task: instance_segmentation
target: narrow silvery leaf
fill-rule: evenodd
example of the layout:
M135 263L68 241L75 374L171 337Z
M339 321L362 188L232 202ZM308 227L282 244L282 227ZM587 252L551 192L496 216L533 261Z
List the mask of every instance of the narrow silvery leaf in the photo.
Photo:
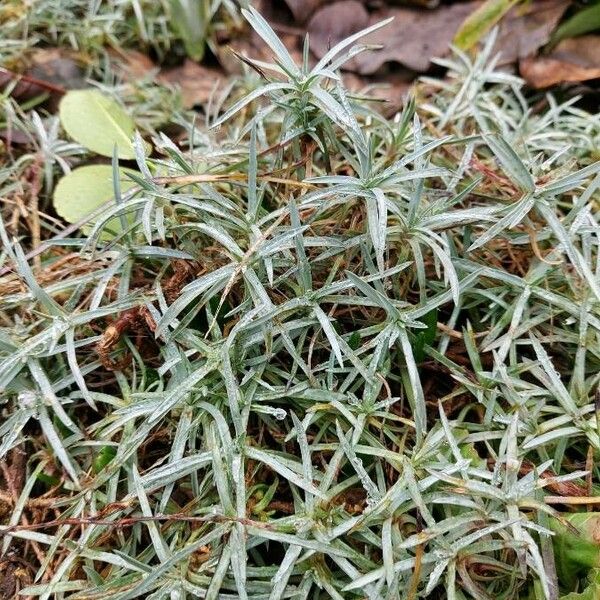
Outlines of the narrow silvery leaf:
M247 10L242 8L242 13L256 32L272 50L283 68L292 75L299 75L299 70L290 54L277 35L273 30L268 23L255 8L251 7Z
M248 178L248 185L247 189L248 201L248 217L251 222L255 220L257 215L258 207L257 175L258 170L257 153L256 125L251 130L250 144L249 149Z
M161 562L165 562L169 556L169 551L160 533L156 523L152 521L147 521L146 523L155 552ZM138 472L137 467L133 465L132 470L134 486L143 516L150 518L154 516L151 509L149 502Z
M216 121L212 125L213 129L220 126L252 101L264 95L266 95L274 91L289 89L289 84L285 83L270 83L255 90L241 99L232 106Z
M413 354L411 345L406 330L402 328L399 331L399 337L406 365L410 387L407 391L409 392L409 396L412 400L417 434L417 439L422 440L427 429L426 408L424 395Z
M343 356L339 341L338 336L330 322L329 318L319 306L315 304L313 311L319 322L330 344L338 362L343 367L344 365Z
M492 134L488 134L483 137L505 171L509 176L523 191L531 193L535 190L535 184L529 171L522 161L513 149L500 135Z
M389 24L394 19L388 18L362 30L344 39L329 50L313 68L313 72L318 71L326 67L338 54L361 38Z

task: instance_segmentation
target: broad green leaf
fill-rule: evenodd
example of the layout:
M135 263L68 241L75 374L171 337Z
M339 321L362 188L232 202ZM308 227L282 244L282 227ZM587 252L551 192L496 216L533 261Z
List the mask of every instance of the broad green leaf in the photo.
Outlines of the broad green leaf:
M518 0L487 0L482 4L466 18L455 35L453 42L457 47L465 50L472 47L503 17Z
M116 455L116 447L107 445L102 447L98 453L94 458L93 465L93 469L95 473L99 473L103 468L113 460Z
M558 27L551 38L551 42L554 44L564 39L578 36L600 29L600 3L597 3L576 13Z
M554 548L557 571L561 585L566 589L574 589L577 578L582 576L590 569L600 568L600 542L597 537L600 530L600 513L584 512L584 513L563 514L564 523L557 519L550 519L550 527L555 532L554 541Z
M589 584L580 592L572 592L560 597L560 600L598 600L600 597L600 569L591 569L587 577Z
M117 154L119 159L135 159L135 152L132 140L135 129L135 124L133 120L117 102L97 90L70 90L63 98L60 103L59 112L62 125L70 137L91 151L106 157L112 157L115 145L117 148Z
M416 332L414 336L413 347L413 352L416 362L420 363L424 361L426 356L424 350L424 345L431 345L435 339L437 331L438 308L434 308L423 316L420 321L427 326L427 328Z
M202 60L205 50L207 31L208 26L210 22L210 18L208 14L208 3L202 0L172 0L170 2L172 15L171 22L177 32L181 37L184 43L185 49L189 57L196 61Z
M58 183L55 190L53 199L56 212L69 223L76 223L80 221L104 204L114 203L113 168L109 165L88 165L76 169L62 178ZM125 175L129 173L136 174L133 170L122 168L118 170L121 176L120 187L122 194L137 185ZM112 230L121 231L122 227L119 219L115 218L109 221L107 232Z

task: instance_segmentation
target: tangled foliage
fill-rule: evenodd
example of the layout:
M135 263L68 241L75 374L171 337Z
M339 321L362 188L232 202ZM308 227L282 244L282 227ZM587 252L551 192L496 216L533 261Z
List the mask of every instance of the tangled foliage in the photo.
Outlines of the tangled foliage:
M2 224L3 258L15 273L3 277L0 384L3 403L0 457L26 449L27 478L16 499L4 498L3 552L25 548L32 569L25 595L76 600L220 598L556 598L558 581L550 532L561 517L552 506L588 492L599 472L592 459L600 449L594 399L600 376L598 210L600 118L548 96L532 108L522 93L520 79L495 70L490 42L476 60L460 53L442 63L450 72L445 81L424 80L400 116L389 122L372 109L373 102L344 90L337 68L360 50L358 34L332 49L316 66L297 65L260 15L252 10L246 18L273 51L275 63L251 62L262 81L204 130L186 122L188 137L178 145L162 134L154 137L151 157L138 136L136 186L121 195L79 236L49 245L33 267Z
M91 70L103 71L108 47L119 52L125 48L146 49L163 58L172 55L187 55L196 60L203 58L206 47L215 49L217 33L237 30L242 22L237 4L232 0L4 0L0 6L0 63L11 68L19 64L33 49L53 45L69 48L87 58Z

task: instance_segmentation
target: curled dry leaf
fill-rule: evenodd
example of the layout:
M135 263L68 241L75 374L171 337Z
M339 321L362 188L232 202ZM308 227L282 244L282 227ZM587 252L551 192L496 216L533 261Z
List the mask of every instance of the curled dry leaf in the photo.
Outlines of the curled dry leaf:
M71 51L60 48L42 48L34 51L28 61L27 68L24 73L17 73L4 68L0 68L0 90L10 89L11 96L18 100L27 100L45 94L49 95L51 99L58 99L69 89L78 89L86 86L84 72L76 54ZM52 111L55 107L50 106Z
M544 88L561 83L586 81L592 79L600 78L600 35L588 35L575 38L566 39L559 43L548 56L528 57L520 62L520 72L523 78L534 88Z
M291 11L299 22L307 18L308 10L313 11L307 27L313 52L319 59L335 44L350 34L393 15L394 21L384 28L363 39L363 43L383 45L381 51L364 53L345 64L344 68L363 75L373 74L387 62L399 63L417 72L428 71L432 58L445 55L459 27L480 6L480 2L457 2L429 10L390 6L391 2L384 8L369 13L365 2L354 0L298 2L287 0ZM535 0L528 3L517 3L501 21L495 51L500 53L500 64L513 63L530 55L546 44L568 6L571 0Z
M548 42L551 35L565 11L570 4L570 0L540 0L524 4L518 4L510 10L504 19L500 22L498 36L494 51L500 54L499 64L506 65L517 61L531 55Z
M190 108L196 105L204 104L210 99L211 95L220 89L225 79L224 73L216 68L206 67L199 64L189 59L187 59L182 66L176 67L168 70L164 70L159 73L157 80L163 84L174 85L180 87L182 101L184 108Z
M324 56L329 49L345 38L368 26L369 22L369 14L363 4L357 0L345 0L324 6L314 14L308 25L308 29L311 49L318 58ZM348 70L355 70L361 72L355 60L345 64L344 68Z
M143 79L152 75L158 70L157 66L147 54L136 50L110 49L108 55L112 57L114 71L122 78L127 81Z
M65 92L64 88L59 87L42 80L39 80L28 75L16 73L0 66L0 91L5 94L8 93L14 98L18 100L27 100L45 94L56 94L60 96Z
M323 56L328 48L351 33L389 17L395 17L393 22L362 40L363 43L378 44L385 47L376 52L365 52L357 57L345 67L364 75L374 73L387 62L397 62L415 71L422 72L429 69L433 57L445 55L458 27L477 6L478 2L468 2L442 6L434 10L411 9L402 7L387 8L368 14L364 6L355 0L346 0L322 7L313 17L308 26L311 39L311 47L318 57Z
M28 71L28 75L40 80L69 89L79 89L87 86L85 79L85 73L82 67L82 60L75 52L62 48L41 48L34 51L31 57L31 66Z
M322 6L333 3L335 0L284 0L297 23L303 24ZM388 5L408 5L423 6L429 8L433 8L439 5L439 0L386 0ZM263 5L266 3L271 4L275 4L278 0L271 0L267 2L263 0ZM369 0L362 0L362 4L370 5Z
M125 81L133 81L151 77L161 84L177 87L181 90L182 107L187 108L206 103L215 89L217 91L225 79L225 73L217 68L203 66L188 58L182 65L166 69L160 69L147 55L134 50L114 52L114 68Z
M299 23L305 23L315 12L315 11L328 2L328 0L285 0L285 2L292 13L295 20Z

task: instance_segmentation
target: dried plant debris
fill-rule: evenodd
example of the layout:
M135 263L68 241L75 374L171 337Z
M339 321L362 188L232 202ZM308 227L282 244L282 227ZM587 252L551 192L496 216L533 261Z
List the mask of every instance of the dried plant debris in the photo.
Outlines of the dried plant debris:
M311 37L313 50L319 59L325 54L330 46L358 30L387 18L394 19L388 26L367 37L363 42L383 46L380 51L360 54L345 66L361 74L372 74L388 62L399 63L417 72L427 71L431 65L431 59L445 54L459 25L477 6L477 2L460 2L433 10L402 7L390 7L370 13L356 0L344 0L324 7L315 14L307 26Z
M480 2L458 2L440 6L431 11L412 7L399 7L391 5L369 12L366 5L356 0L341 0L333 3L327 3L314 12L307 26L311 39L311 48L318 58L322 57L332 45L360 29L389 17L395 18L388 26L365 38L362 42L383 46L380 52L364 53L345 63L344 68L364 75L376 73L385 63L398 63L417 72L424 72L430 69L432 59L446 55L459 27L480 6ZM511 64L534 53L548 42L561 17L570 4L567 0L537 0L531 3L514 5L500 22L495 52L501 55L501 64Z
M448 78L423 80L399 114L384 119L365 95L345 90L339 70L349 60L364 60L364 42L386 25L380 22L330 47L314 65L308 49L296 60L264 19L252 8L243 13L274 56L271 62L244 57L247 73L209 105L202 117L179 108L149 84L119 87L97 82L89 126L117 98L121 117L97 154L81 127L3 97L3 128L20 132L29 142L1 153L0 284L0 591L44 600L221 599L553 599L568 593L596 594L600 551L597 533L599 503L600 325L599 116L551 96L531 107L520 79L498 69L493 35L474 59L459 51L436 61L448 70ZM89 167L112 183L112 197L65 229L51 203L58 185L60 206L81 203L75 178ZM109 136L128 136L134 123L123 161Z
M560 20L571 3L567 0L537 0L530 3L518 4L511 9L505 19L501 21L499 28L500 30L495 51L500 53L501 64L511 64L520 59L530 56L547 43Z
M560 83L585 81L600 78L600 35L587 35L561 41L552 51L545 55L528 58L520 62L520 73L533 88L546 88Z

